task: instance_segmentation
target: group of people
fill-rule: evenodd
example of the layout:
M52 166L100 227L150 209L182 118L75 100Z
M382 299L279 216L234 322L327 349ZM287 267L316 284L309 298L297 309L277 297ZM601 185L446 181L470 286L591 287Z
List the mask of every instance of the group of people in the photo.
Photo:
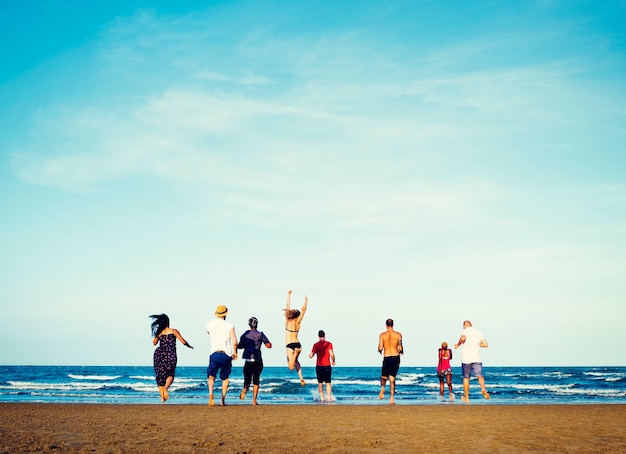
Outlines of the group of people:
M207 323L206 329L211 341L211 347L207 372L207 380L209 392L209 406L215 406L214 388L217 376L221 379L221 406L226 405L225 401L232 369L232 361L238 359L238 349L243 350L243 366L244 384L239 397L244 400L252 384L252 405L258 405L257 401L263 364L261 347L272 348L272 344L265 334L258 330L258 318L250 317L248 321L249 329L237 340L234 326L226 320L229 308L221 304L215 311L215 318ZM193 348L176 329L170 328L167 314L152 315L153 345L159 344L153 355L154 368L161 401L165 402L169 397L168 390L174 380L177 359L176 352L176 339L189 348ZM470 375L477 377L483 395L486 399L490 398L485 386L479 349L488 347L487 341L472 325L470 321L466 320L458 342L454 346L455 350L463 345L462 370L464 393L461 400L468 402ZM395 404L395 387L401 356L404 352L401 333L394 330L393 319L386 319L386 330L379 334L378 352L383 356L379 398L384 399L386 384L389 380L390 404ZM284 311L287 363L289 370L296 370L302 387L306 385L299 360L302 349L298 336L302 320L307 310L308 299L305 295L301 310L291 308L291 290L289 290ZM332 368L335 364L335 355L332 343L327 341L325 331L318 330L318 341L313 345L309 358L316 357L316 374L320 401L332 401ZM449 396L453 398L451 358L452 352L444 341L438 351L437 372L440 384L440 396L444 396L444 381L448 384Z
M207 380L209 392L209 406L215 406L214 390L216 377L221 378L221 405L226 405L225 401L232 369L232 361L238 359L237 349L243 349L244 370L244 384L239 397L244 400L252 384L252 405L259 405L257 400L263 364L261 346L272 349L272 344L265 334L258 330L258 318L250 317L248 321L249 329L237 340L234 326L226 320L228 308L221 304L215 311L215 318L207 323L206 330L210 337L211 347L207 372ZM153 345L160 345L154 350L153 361L157 383L162 403L169 398L168 390L174 380L177 362L176 347L176 339L189 348L193 348L182 336L179 331L170 327L169 317L165 314L150 315L153 320L152 327ZM291 290L288 290L286 309L284 308L287 362L289 370L296 370L302 387L306 385L299 360L302 346L298 338L301 322L308 306L308 298L304 296L304 304L300 310L291 308ZM332 368L335 364L335 356L332 343L325 340L324 330L318 330L319 340L313 346L309 358L316 357L316 371L320 401L332 401Z

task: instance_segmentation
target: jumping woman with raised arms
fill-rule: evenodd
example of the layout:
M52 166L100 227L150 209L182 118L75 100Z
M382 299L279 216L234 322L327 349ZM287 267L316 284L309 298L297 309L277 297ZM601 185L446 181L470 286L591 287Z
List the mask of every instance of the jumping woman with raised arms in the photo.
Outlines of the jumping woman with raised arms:
M305 294L303 306L300 310L290 308L290 299L292 290L288 290L288 292L285 312L286 348L289 371L294 369L297 371L302 387L306 384L302 374L301 366L298 360L300 354L302 350L302 346L298 338L301 323L307 308L308 299Z

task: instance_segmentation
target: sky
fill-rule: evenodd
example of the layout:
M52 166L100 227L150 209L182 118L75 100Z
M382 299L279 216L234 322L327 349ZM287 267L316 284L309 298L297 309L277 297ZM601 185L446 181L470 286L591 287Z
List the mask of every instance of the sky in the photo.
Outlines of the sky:
M153 350L149 314L166 313L195 350L179 347L179 365L206 366L210 343L204 327L218 305L226 304L238 337L253 315L274 346L263 353L266 366L286 366L283 312L288 289L293 289L292 306L300 307L306 294L310 302L301 326L302 366L314 366L307 354L322 328L334 346L338 366L379 366L378 337L390 317L405 340L404 366L434 366L440 342L456 343L466 318L483 334L491 346L481 352L484 366L624 366L626 357L621 349L626 289L626 1L343 1L125 1L28 0L0 3L0 307L2 318L0 365L151 365Z

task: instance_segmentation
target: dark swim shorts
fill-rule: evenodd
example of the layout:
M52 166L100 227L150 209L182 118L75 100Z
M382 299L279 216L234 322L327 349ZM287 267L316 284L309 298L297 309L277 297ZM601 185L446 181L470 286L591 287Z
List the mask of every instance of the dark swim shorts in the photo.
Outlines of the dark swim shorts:
M382 370L381 376L383 377L396 376L398 372L400 364L400 355L394 356L384 357L383 361Z
M331 366L316 366L316 376L318 383L331 383L332 371Z

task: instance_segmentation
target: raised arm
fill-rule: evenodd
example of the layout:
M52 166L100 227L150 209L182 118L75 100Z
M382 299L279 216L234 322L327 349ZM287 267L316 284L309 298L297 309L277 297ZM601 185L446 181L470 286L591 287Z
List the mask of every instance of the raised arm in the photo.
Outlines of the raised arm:
M460 346L465 343L466 337L465 335L461 335L458 342L454 345L455 350L456 349Z
M308 298L305 294L304 298L304 302L300 312L300 314L298 318L298 321L301 321L307 309L308 302Z
M293 290L288 290L286 304L286 309L289 310L290 310L290 299L292 291Z

